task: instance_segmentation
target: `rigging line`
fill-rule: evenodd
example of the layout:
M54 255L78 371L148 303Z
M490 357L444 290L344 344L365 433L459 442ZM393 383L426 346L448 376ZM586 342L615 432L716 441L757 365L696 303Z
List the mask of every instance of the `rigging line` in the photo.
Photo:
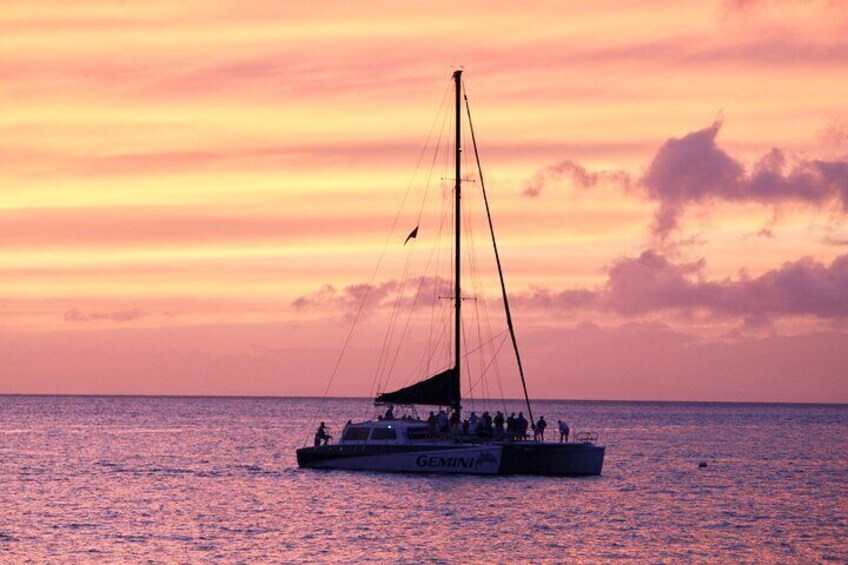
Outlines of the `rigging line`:
M362 299L343 343L342 349L337 358L330 376L324 390L320 401L314 412L308 430L312 429L319 413L323 408L328 393L336 376L355 329L358 323L378 272L389 244L392 239L403 208L413 184L415 176L425 153L431 137L444 107L452 83L451 79L446 87L439 107L432 123L412 176L406 189L400 205L392 223L389 234L386 239ZM304 441L304 447L308 442L311 434L308 434Z
M399 283L393 304L382 347L375 372L376 377L378 380L377 391L378 393L383 385L384 374L394 339L394 330L400 311L400 304L405 290L409 268L411 261L411 254L408 254L401 279Z
M507 322L516 358L530 421L534 422L526 381L511 314L503 271L497 246L491 214L488 202L476 138L473 125L467 93L463 87L464 97L468 119L478 171L489 227L501 286Z
M449 82L444 93L437 113L417 163L410 184L410 188L413 183L428 146L440 117L441 117L441 126L433 153L433 158L430 168L421 205L419 211L416 225L420 224L420 220L432 177L433 168L440 149L447 121L452 113L443 111L445 107L448 92L450 92L451 83ZM394 325L394 320L397 314L398 302L396 299L390 317L390 321L383 342L369 393L369 397L373 395L375 387L379 390L382 384L381 372L384 368L384 358L389 355L388 348L391 344L391 337ZM412 253L412 246L407 254L407 259L400 283L399 294L405 285Z
M427 340L427 347L423 349L421 358L415 368L416 372L419 366L427 362L424 371L425 375L429 374L430 360L432 356L432 352L438 344L434 347L433 343L436 318L439 307L438 294L439 296L441 282L439 276L439 267L441 262L442 236L448 215L443 206L443 211L438 232L434 242L434 249L436 256L436 261L435 274L433 280L433 290L431 302L430 317Z
M479 295L475 303L475 312L478 322L478 334L480 331L480 310L482 312L486 330L486 335L492 336L492 327L488 310L488 301L484 293L475 290L475 293ZM477 250L476 246L472 246L473 257L472 268L475 274L472 279L476 287L481 279L479 268L479 260L477 256ZM494 372L500 395L501 402L505 410L505 402L502 382L499 364L494 365ZM494 349L494 345L492 342L491 347L491 355L493 359L497 357L497 353ZM488 380L483 381L484 387L484 394L488 395ZM482 354L481 356L481 366L483 363ZM471 195L477 195L472 190Z
M402 349L414 312L422 291L425 281L426 276L420 276L418 282L418 286L411 305L392 360L384 376L385 382L381 379L381 386L388 387L390 381ZM444 227L445 216L443 215L439 228L438 234L431 249L424 267L424 274L428 272L437 248L437 243ZM427 190L425 190L425 195L419 213L418 219L419 223L426 201ZM434 154L433 163L430 170L430 175L427 182L427 189L428 189L436 158L436 154ZM388 363L388 357L385 362Z
M469 384L471 384L470 375L471 377L470 356L468 350L466 330L467 328L464 323L461 328L461 335L463 347L466 352L463 354L462 359L465 364L465 370ZM476 409L476 405L473 393L473 386L470 386L468 390L468 397L473 407Z
M435 325L435 318L437 310L437 299L439 288L439 280L437 275L430 279L432 283L432 297L430 301L430 319L426 341L426 347L422 348L422 353L417 363L413 368L407 381L421 374L419 371L427 359L433 344L433 337ZM437 264L436 271L438 274L439 253L441 236L444 226L445 217L444 213L431 250L431 259L435 255ZM422 372L427 375L428 369ZM419 293L421 292L419 287Z
M467 243L465 247L467 260L466 262L470 275L466 280L470 279L472 292L475 299L473 301L475 310L474 323L479 339L478 343L482 342L482 337L480 334L480 326L479 313L477 309L477 299L481 292L479 274L476 253L476 243L471 211L472 199L470 198L473 193L467 190L468 199L466 205L463 210L464 226L464 230ZM481 349L481 371L483 366L483 352ZM471 373L469 368L469 383ZM473 386L471 392L473 395Z
M484 370L475 382L475 385L482 380L485 375L495 362L495 358L492 358ZM496 350L499 353L505 343L509 333L505 331L498 335L503 336Z
M484 347L483 326L481 319L479 302L483 301L485 306L485 297L480 269L480 263L477 251L475 223L471 221L472 217L471 210L476 203L473 199L477 196L475 191L468 191L469 202L465 208L467 220L466 225L466 235L469 243L466 247L468 258L468 262L475 299L473 303L474 307L474 323L477 334L480 353L479 357L480 371L482 375L486 367L486 348ZM487 380L483 379L482 383L484 407L488 408L488 391ZM487 324L487 336L492 336L491 325ZM497 355L493 349L492 358ZM493 344L490 339L489 344L493 348Z
M393 372L399 357L404 340L407 333L417 304L419 299L422 295L422 291L426 280L426 275L419 276L418 286L408 313L394 357L388 371L385 386L388 386L390 377ZM429 271L429 267L432 262L437 246L433 245L424 269L425 274ZM439 230L440 235L443 229L443 222ZM434 285L435 288L435 279L433 279ZM423 361L424 355L421 356Z

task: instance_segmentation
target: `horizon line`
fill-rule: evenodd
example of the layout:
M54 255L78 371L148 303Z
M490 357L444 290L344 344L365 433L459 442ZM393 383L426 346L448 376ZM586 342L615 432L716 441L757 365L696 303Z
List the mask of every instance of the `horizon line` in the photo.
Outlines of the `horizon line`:
M369 397L363 396L326 396L302 395L276 395L224 394L220 395L212 394L148 394L126 393L14 393L0 392L0 397L59 397L100 398L164 398L187 399L268 399L341 400L373 400ZM530 402L542 401L547 402L613 403L674 404L739 404L786 405L819 406L848 406L848 402L785 401L743 400L660 400L638 399L586 399L564 398L538 398ZM481 402L485 401L492 402L500 401L525 403L525 398L487 398L474 400Z

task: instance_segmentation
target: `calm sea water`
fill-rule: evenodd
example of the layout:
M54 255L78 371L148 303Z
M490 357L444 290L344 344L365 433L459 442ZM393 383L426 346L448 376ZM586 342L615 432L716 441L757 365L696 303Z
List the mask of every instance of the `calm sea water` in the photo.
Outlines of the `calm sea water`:
M597 430L608 450L602 478L479 477L323 472L296 469L294 450L307 439L318 415L336 430L350 417L371 415L367 400L158 398L108 397L0 397L0 562L5 563L460 563L848 563L848 406L581 402L537 402L535 411L552 422L564 416L575 430Z

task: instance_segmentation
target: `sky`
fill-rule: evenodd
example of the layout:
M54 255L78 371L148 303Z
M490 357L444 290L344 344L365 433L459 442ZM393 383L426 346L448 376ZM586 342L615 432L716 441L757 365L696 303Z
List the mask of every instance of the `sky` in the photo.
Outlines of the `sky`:
M387 371L381 352L398 297L410 298L400 273L407 253L426 253L430 231L404 247L422 190L449 196L450 184L438 170L428 189L419 162L455 68L463 68L531 396L542 398L796 402L848 402L848 3L842 1L748 0L609 2L170 2L10 2L0 4L0 393L364 396L423 377L403 361ZM518 397L521 386L507 349L497 355L497 386L465 384L466 395ZM426 324L412 321L404 348L388 355L406 359L428 346ZM490 267L478 292L495 315L498 289ZM467 184L469 203L479 205L479 182Z

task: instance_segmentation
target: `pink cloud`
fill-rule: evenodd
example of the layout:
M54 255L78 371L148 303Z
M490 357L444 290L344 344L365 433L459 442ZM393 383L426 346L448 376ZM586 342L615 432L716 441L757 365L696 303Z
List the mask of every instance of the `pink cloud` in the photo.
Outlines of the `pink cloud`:
M680 216L688 205L716 200L743 202L758 202L777 207L786 202L797 202L818 206L834 202L839 204L843 212L848 212L848 158L829 161L818 159L795 158L780 149L774 148L748 169L716 144L716 137L721 128L722 122L718 121L706 128L692 132L681 138L669 138L657 151L645 173L636 183L648 198L659 203L653 226L654 233L664 239L679 226ZM600 183L616 184L626 189L631 189L631 179L625 171L610 171L592 172L570 159L538 171L525 185L524 194L530 197L538 196L547 184L565 176L579 187L592 187Z
M609 183L629 187L631 181L629 175L623 171L611 171L591 172L579 164L571 160L564 160L537 172L525 186L523 194L530 197L536 197L541 193L546 184L567 176L579 188L590 188L602 183Z
M63 319L67 322L82 322L105 321L122 322L137 321L146 317L145 313L136 308L112 311L84 311L77 308L72 308L65 311Z
M640 182L646 188L648 197L661 203L655 219L654 231L660 236L665 237L678 226L679 216L685 206L690 203L716 199L731 201L750 201L776 205L786 201L793 201L819 205L834 201L840 201L843 211L848 211L848 160L827 161L812 159L792 159L783 151L775 149L762 157L747 173L744 166L716 145L715 139L721 127L721 122L716 122L707 128L693 132L681 138L671 138L661 146Z
M757 277L743 275L736 279L708 280L703 277L704 260L691 263L675 263L654 250L647 250L638 256L620 259L611 266L606 284L599 290L539 290L521 297L520 303L530 307L571 309L592 308L607 310L626 316L636 316L665 311L688 313L702 312L719 317L743 318L748 323L761 323L771 317L792 316L806 316L822 319L848 319L848 254L837 257L829 266L807 258L788 262Z
M388 308L396 305L403 308L418 307L430 304L441 295L452 293L451 282L439 277L420 276L410 279L403 283L396 280L390 280L374 284L353 284L339 290L332 285L328 284L313 292L296 298L291 304L297 310L333 310L353 313L362 308L367 311L382 308Z

